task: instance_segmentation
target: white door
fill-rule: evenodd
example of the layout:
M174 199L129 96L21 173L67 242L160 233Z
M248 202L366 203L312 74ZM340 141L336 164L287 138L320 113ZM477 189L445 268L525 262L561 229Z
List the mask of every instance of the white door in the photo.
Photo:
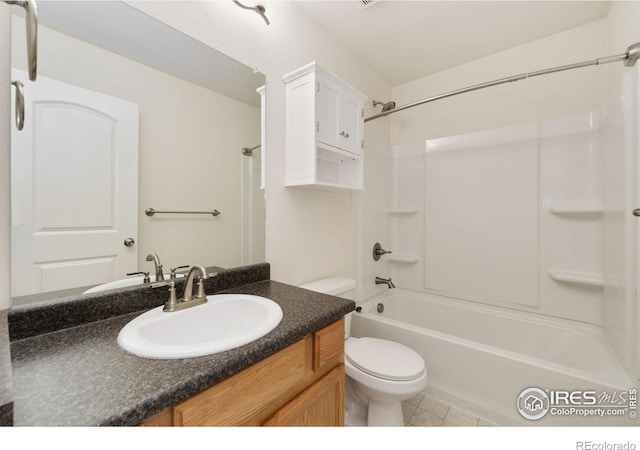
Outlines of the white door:
M129 237L137 242L138 106L130 102L40 76L36 83L28 82L25 72L13 69L13 79L23 81L25 88L26 119L24 129L19 131L12 127L11 143L12 207L12 296L22 295L99 284L123 277L137 267L137 245L126 247L123 242Z

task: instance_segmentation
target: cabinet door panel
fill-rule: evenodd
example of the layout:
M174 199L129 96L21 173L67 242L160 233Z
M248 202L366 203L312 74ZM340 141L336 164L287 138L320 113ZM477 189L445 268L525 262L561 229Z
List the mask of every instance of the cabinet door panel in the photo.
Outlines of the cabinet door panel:
M175 406L173 417L174 426L232 426L244 424L274 399L282 397L304 381L305 367L305 341L301 340L235 375Z
M282 408L264 423L265 426L343 426L344 422L344 365L340 365L319 380Z
M150 427L167 427L173 425L173 410L171 406L158 413L146 419L137 426Z
M336 147L340 147L339 131L340 109L341 105L340 98L340 88L329 82L322 77L318 77L318 88L316 93L317 103L317 119L318 123L317 134L317 141Z
M329 364L337 358L342 362L344 357L344 319L342 318L337 321L314 333L313 354L313 370L317 370L327 364Z
M361 104L355 99L344 94L341 99L339 134L340 143L340 147L347 151L358 154L362 154L361 139L361 125L363 120Z

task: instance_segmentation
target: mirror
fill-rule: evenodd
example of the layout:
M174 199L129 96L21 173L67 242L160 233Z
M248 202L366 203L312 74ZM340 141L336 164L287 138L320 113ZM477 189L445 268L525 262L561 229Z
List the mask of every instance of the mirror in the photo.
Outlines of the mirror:
M264 191L260 190L261 97L255 90L265 83L264 75L150 17L122 1L52 1L39 4L39 54L37 82L24 82L28 106L25 130L12 132L12 306L81 294L91 286L127 278L126 272L155 272L154 263L145 257L156 252L167 274L172 267L199 264L209 267L230 268L264 261ZM23 17L12 16L12 65L15 78L25 69ZM210 212L206 214L162 213L166 211ZM158 211L151 217L144 213L149 207ZM90 240L104 235L97 244Z

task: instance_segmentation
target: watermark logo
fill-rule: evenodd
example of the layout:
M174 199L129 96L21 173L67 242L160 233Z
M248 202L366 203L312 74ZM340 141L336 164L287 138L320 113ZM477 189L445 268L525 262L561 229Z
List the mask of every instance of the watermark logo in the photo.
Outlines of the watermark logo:
M576 450L636 450L636 444L630 441L624 442L604 442L582 441L576 441Z
M573 390L575 391L542 389L535 387L531 387L523 390L517 398L517 409L524 418L535 421L544 417L548 414L558 416L574 415L579 416L597 416L601 417L610 416L627 416L631 419L637 419L637 389L633 388L626 391L598 392L591 390Z
M542 390L538 388L532 387L533 388L528 388L522 391L517 400L517 408L520 414L525 418L531 420L538 420L545 416L549 412L550 403L548 395Z

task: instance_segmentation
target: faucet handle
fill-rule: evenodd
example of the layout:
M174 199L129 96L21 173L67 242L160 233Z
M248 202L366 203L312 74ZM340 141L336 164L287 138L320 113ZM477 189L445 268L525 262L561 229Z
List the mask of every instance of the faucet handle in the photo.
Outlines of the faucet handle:
M204 278L200 277L198 280L197 285L197 292L196 296L193 297L196 299L201 299L206 297L206 295L204 289Z
M374 261L378 261L382 255L388 254L393 252L385 250L382 248L380 243L375 243L374 248L373 246L372 254Z
M174 281L170 281L165 284L163 284L164 286L169 285L169 300L164 304L163 311L167 312L171 312L176 310L176 306L177 306L179 302L176 295L175 283Z
M146 272L141 271L137 272L134 272L125 274L128 276L139 275L144 275L143 283L145 284L150 283L150 279L149 272Z
M187 265L182 265L184 266L180 266L170 269L171 275L171 280L175 280L176 278L176 271L180 269L189 268L189 266Z

